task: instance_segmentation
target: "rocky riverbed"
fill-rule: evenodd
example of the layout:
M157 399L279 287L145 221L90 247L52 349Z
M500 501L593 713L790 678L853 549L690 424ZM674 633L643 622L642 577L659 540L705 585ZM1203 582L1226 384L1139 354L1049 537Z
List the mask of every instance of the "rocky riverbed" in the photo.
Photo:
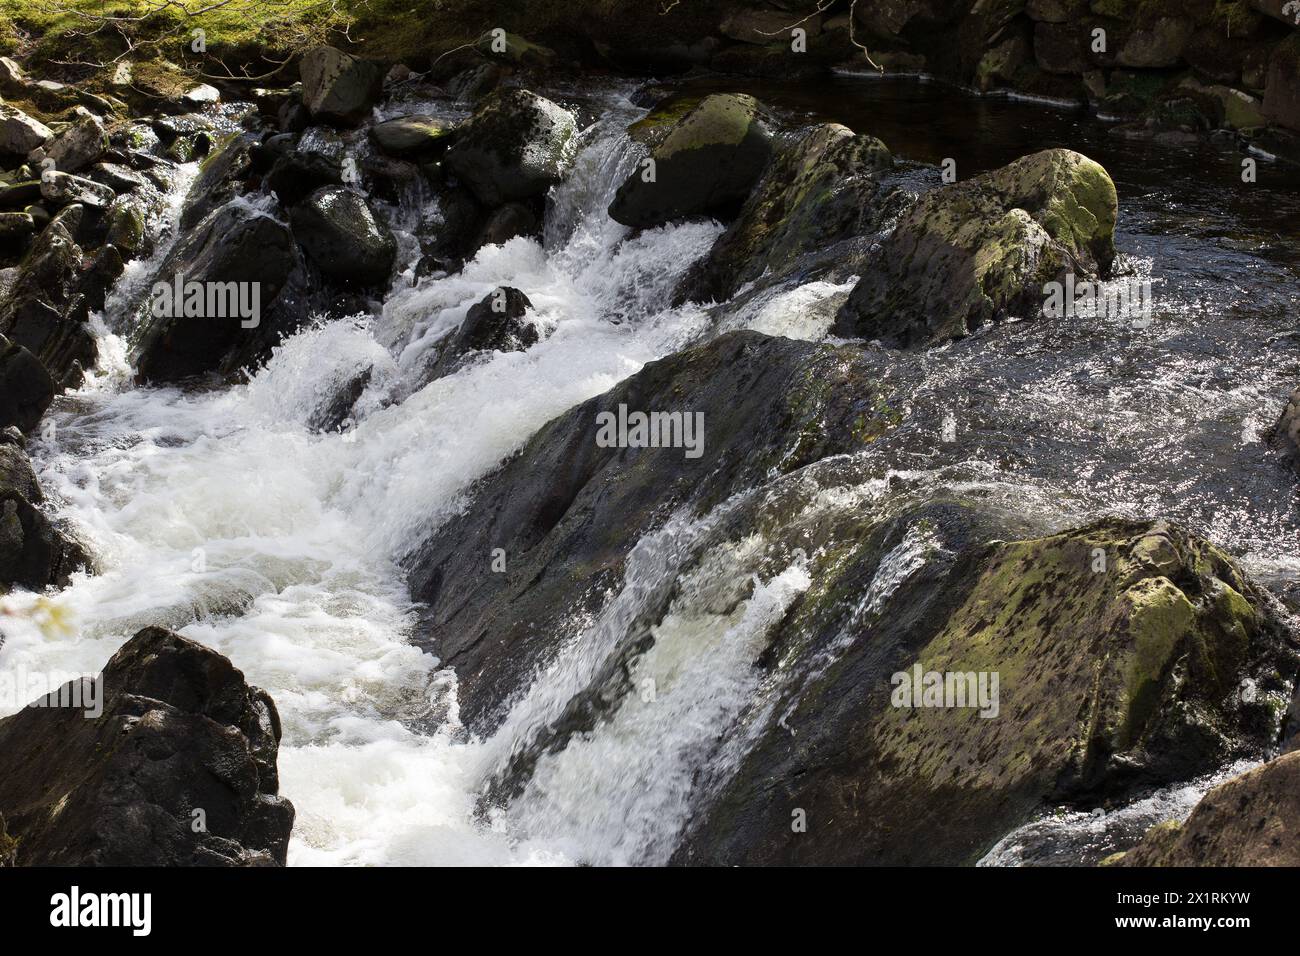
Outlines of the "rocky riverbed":
M197 82L172 63L167 87L120 83L117 69L54 82L38 63L0 57L0 489L5 505L0 552L0 860L10 864L1272 864L1300 862L1291 787L1300 721L1298 443L1300 200L1292 24L1276 4L907 3L750 6L574 23L548 8L519 33L489 24L407 55L316 44L258 81Z

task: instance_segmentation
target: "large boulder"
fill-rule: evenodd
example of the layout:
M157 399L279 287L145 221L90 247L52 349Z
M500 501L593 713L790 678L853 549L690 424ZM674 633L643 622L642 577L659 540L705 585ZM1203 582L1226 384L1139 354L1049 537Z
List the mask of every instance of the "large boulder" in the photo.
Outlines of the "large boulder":
M786 474L822 457L864 449L897 422L885 405L873 365L862 349L828 347L741 331L650 364L603 395L575 407L543 427L518 454L476 488L476 505L436 530L415 554L410 576L413 597L429 606L427 644L459 676L460 713L467 726L486 733L502 715L500 708L555 651L572 615L594 610L602 594L617 583L635 541L680 506L700 513L774 474ZM679 413L681 447L619 447L598 441L599 414L617 415L620 406L631 412ZM496 574L481 557L485 541L509 549L506 571ZM695 416L703 416L704 432L685 433Z
M26 455L16 443L0 443L0 587L18 586L38 592L50 586L66 584L70 574L88 565L86 553L73 539L52 524L42 508L44 496Z
M768 274L777 276L808 252L829 247L850 236L875 231L879 224L873 214L878 210L879 174L893 165L888 147L874 137L856 134L839 124L825 124L808 130L782 152L764 174L736 218L711 249L707 257L691 269L678 292L679 299L725 301L742 285Z
M47 126L18 109L7 105L0 105L0 153L24 158L33 150L43 146L53 138L54 134Z
M1216 787L1204 796L1183 824L1172 821L1152 827L1138 846L1111 863L1136 867L1168 866L1187 867L1300 866L1300 752L1291 752Z
M87 677L0 722L0 813L17 845L16 864L31 866L213 866L284 865L294 814L291 802L278 795L277 754L280 737L279 717L269 694L245 683L244 675L219 653L163 628L151 627L140 631L110 658L93 691Z
M456 140L445 155L445 165L472 190L479 200L489 207L542 195L562 178L570 163L577 127L573 113L544 98L525 90L518 89L494 94L485 100L457 133Z
M300 67L302 79L302 101L314 118L337 125L355 125L367 116L382 92L383 70L379 64L353 57L332 47L322 46L313 49L303 56Z
M797 675L767 707L762 728L746 728L755 742L707 807L696 807L676 860L716 865L824 864L955 865L975 863L1008 831L1057 805L1088 808L1211 772L1228 760L1261 755L1278 739L1278 716L1269 698L1285 693L1300 657L1265 593L1247 581L1232 560L1205 540L1164 523L1108 521L1042 538L1008 539L1008 518L936 502L866 530L830 573L781 626L762 657ZM1258 687L1258 700L1240 692L1246 684Z
M0 430L13 425L23 432L30 432L38 423L54 397L55 385L44 365L26 349L0 335Z
M1037 314L1042 311L1044 285L1072 272L1081 278L1108 274L1115 257L1114 234L1118 210L1116 188L1106 171L1097 163L1071 150L1053 149L1027 156L1004 168L930 192L915 204L880 247L836 319L835 334L878 339L890 345L907 346L957 338L1009 314Z
M343 184L343 164L346 154L342 137L327 127L314 126L304 130L292 148L286 150L275 159L265 182L284 206L289 207L300 202L320 187Z
M295 279L301 275L302 259L290 229L269 215L233 203L218 210L178 242L159 268L137 308L145 313L141 332L132 352L137 372L142 381L170 382L210 372L228 374L264 359L281 336L297 327L302 318L300 291Z
M610 217L628 226L648 228L686 217L707 216L724 219L734 217L767 167L774 151L773 136L763 119L758 101L745 94L712 94L674 120L674 110L663 113L658 121L665 129L641 128L654 144L648 155L654 166L640 165L620 186L609 208ZM656 122L654 113L646 119Z
M328 186L317 190L291 210L291 221L295 237L326 278L366 286L382 284L389 277L396 252L396 241L387 226L378 219L360 194L340 186Z

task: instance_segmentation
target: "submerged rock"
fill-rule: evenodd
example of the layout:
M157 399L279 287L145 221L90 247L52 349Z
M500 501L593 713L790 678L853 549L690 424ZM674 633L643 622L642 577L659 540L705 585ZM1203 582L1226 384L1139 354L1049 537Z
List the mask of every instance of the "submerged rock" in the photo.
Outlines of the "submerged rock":
M302 101L314 118L340 125L355 125L367 116L382 92L383 70L378 64L353 57L332 47L323 46L312 49L303 57L300 67L302 79Z
M892 157L884 143L872 136L858 135L838 124L825 124L807 131L783 151L769 167L729 228L715 243L706 258L694 266L678 290L678 299L725 301L741 286L766 274L778 275L804 254L826 248L850 236L875 231L878 210L879 174L892 166Z
M1009 314L1041 314L1045 284L1072 272L1081 278L1108 274L1115 256L1114 235L1118 209L1116 188L1103 167L1072 150L1054 149L1027 156L1006 167L923 195L879 248L836 319L834 334L880 340L892 346L924 345L960 337Z
M391 232L374 214L362 196L340 185L320 188L291 210L291 221L295 237L326 279L362 285L379 285L388 279L396 253L396 242Z
M158 627L142 629L109 660L92 693L89 679L74 681L58 693L0 722L0 811L17 846L17 865L148 866L204 865L211 866L284 865L294 814L292 803L278 795L277 754L281 731L276 707L267 693L251 686L227 658L198 643Z
M1107 862L1124 866L1232 867L1251 866L1300 866L1300 755L1293 751L1211 789L1181 825L1173 821L1153 827L1135 849Z
M473 191L479 200L490 207L541 195L561 180L569 165L572 142L577 130L574 114L551 101L525 90L518 89L492 95L480 105L474 114L460 129L444 160L446 166Z
M470 308L460 326L439 342L435 359L421 378L423 384L451 374L464 366L476 353L492 351L505 352L525 350L539 341L540 336L535 325L525 320L526 313L534 307L523 291L509 287L499 287Z
M654 143L648 158L654 166L640 165L621 186L609 208L610 217L625 225L646 229L681 218L701 216L729 219L735 215L766 168L774 150L772 136L760 114L760 104L751 96L740 94L712 94L678 117L671 109L656 120L654 112L646 119L653 125L640 133Z

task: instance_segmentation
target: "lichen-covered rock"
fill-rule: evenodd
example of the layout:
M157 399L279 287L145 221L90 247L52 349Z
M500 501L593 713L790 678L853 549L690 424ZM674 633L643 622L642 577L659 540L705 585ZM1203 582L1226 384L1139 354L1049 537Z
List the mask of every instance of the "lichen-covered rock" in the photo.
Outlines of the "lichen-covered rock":
M974 863L1005 833L1053 805L1091 806L1213 771L1231 759L1262 755L1278 738L1278 714L1268 699L1285 694L1300 665L1300 655L1265 595L1215 546L1166 523L1108 521L1039 539L989 540L1006 520L936 503L860 534L857 559L847 554L782 628L765 657L799 673L798 657L832 645L841 651L768 707L774 718L711 805L698 810L675 859L716 865L793 864L953 865ZM863 612L853 596L881 592L880 580L899 582ZM990 695L965 682L962 697L953 696L948 675L972 675ZM941 676L919 696L897 692L932 673ZM1240 693L1246 680L1258 683L1259 699ZM796 808L807 822L803 832L790 827ZM912 548L900 574L898 555Z
M1118 207L1115 185L1101 165L1073 151L1056 148L1025 157L1004 168L939 189L921 198L880 246L862 278L839 313L834 331L843 336L858 336L900 346L927 344L968 335L974 329L1012 313L1037 314L1042 308L1044 284L1071 272L1081 277L1107 274L1115 257L1114 236Z
M446 154L444 164L489 207L542 195L562 178L568 168L577 127L574 114L550 101L524 89L494 94L482 103L471 118L459 129L455 141Z
M740 286L767 274L778 275L805 253L827 247L851 235L873 230L879 174L892 166L892 157L884 143L869 135L857 135L839 124L825 124L808 130L782 152L764 174L735 219L701 262L684 279L677 298L701 301L726 301Z
M291 221L295 237L326 278L363 285L376 285L384 282L390 274L396 252L396 242L391 232L375 215L360 194L339 185L320 188L291 210Z
M332 47L324 46L312 49L303 57L300 67L302 79L302 102L314 118L338 125L354 125L366 117L382 92L383 70L378 64L353 57Z
M200 644L159 627L142 629L115 653L98 679L98 693L86 689L89 677L66 687L60 704L57 694L0 722L0 811L16 844L16 865L149 866L203 865L212 866L284 865L294 814L291 802L278 795L277 754L281 731L275 706L268 694L250 685L226 657ZM79 695L70 692L80 682Z
M76 172L98 161L109 146L108 136L101 118L83 108L79 108L77 120L67 129L54 138L45 148L46 157L54 162L56 169L66 172Z
M610 217L627 226L649 228L682 218L701 216L729 219L735 216L766 168L774 151L773 137L762 117L759 102L745 94L716 94L707 97L678 118L671 112L658 121L661 130L642 130L654 143L648 155L654 166L640 165L620 186L609 208Z
M41 507L44 497L26 454L15 443L0 444L0 587L18 586L38 592L52 585L65 585L70 574L88 564L86 554L76 542L51 524Z
M0 105L0 152L24 158L33 150L43 146L53 138L54 134L47 126L18 109L7 105Z
M1173 821L1152 828L1135 848L1110 862L1123 866L1233 867L1250 866L1300 866L1300 752L1291 752L1215 787L1204 796L1187 820L1180 825Z
M114 191L109 187L85 178L56 170L47 170L41 176L41 196L53 206L58 207L77 204L99 209L107 208L115 197Z
M394 118L371 126L370 135L383 151L399 157L412 157L428 155L446 147L455 128L452 123L424 114L414 114Z

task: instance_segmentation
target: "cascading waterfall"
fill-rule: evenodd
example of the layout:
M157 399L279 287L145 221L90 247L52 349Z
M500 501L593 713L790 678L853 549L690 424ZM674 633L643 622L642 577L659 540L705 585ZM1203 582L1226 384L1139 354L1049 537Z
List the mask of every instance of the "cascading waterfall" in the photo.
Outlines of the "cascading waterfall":
M765 632L809 581L798 561L767 580L749 580L741 553L706 564L718 582L750 592L721 613L696 605L710 585L698 575L655 627L657 644L635 667L669 705L648 713L636 695L628 697L606 725L545 760L514 805L481 818L478 794L487 779L535 733L547 692L559 706L604 656L581 637L568 645L491 741L468 740L456 721L455 678L409 642L415 617L397 565L433 527L467 505L465 491L551 418L711 330L701 308L665 306L684 269L706 252L721 229L713 222L668 226L634 236L602 213L634 158L623 130L633 110L624 103L584 135L572 175L550 198L544 244L523 237L483 251L456 276L414 280L413 225L421 211L406 203L392 213L402 255L410 257L377 316L326 317L285 341L247 384L213 393L130 387L125 310L170 247L165 241L147 261L132 265L97 320L103 360L85 387L53 409L55 436L32 449L45 486L96 551L101 572L77 577L58 599L76 623L75 636L49 641L33 626L11 628L7 653L14 665L94 674L125 639L147 623L174 627L226 654L277 701L285 731L279 758L283 792L297 805L291 864L630 862L665 859L688 806L691 774L749 691L748 665ZM462 321L469 307L500 284L524 288L536 308L532 319L552 334L526 353L498 353L421 388L411 384L432 341ZM356 425L342 433L314 433L308 426L312 411L363 368L372 370ZM673 536L671 527L633 552L627 595L636 604L640 559ZM681 549L661 553L660 579L672 581ZM189 167L169 206L173 221L194 171ZM617 607L605 621L609 640L619 641ZM620 781L630 772L646 787L629 791Z

